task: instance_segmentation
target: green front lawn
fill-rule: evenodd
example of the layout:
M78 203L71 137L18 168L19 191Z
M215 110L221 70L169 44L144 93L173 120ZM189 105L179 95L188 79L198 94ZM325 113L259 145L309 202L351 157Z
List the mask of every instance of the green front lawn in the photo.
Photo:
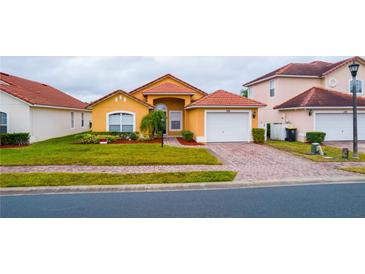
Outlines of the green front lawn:
M0 165L105 165L109 166L116 165L191 165L206 164L208 165L221 164L218 159L211 154L204 148L189 148L165 146L162 149L159 144L132 144L122 145L118 144L110 145L88 144L73 144L75 136L68 136L35 143L29 147L0 149Z
M294 154L300 156L310 159L314 161L323 162L339 162L356 161L365 162L365 154L360 153L360 159L356 160L352 159L352 153L350 153L350 159L346 160L342 159L342 149L334 147L326 146L322 145L322 149L323 149L326 156L333 157L333 159L327 159L319 155L310 155L311 148L311 144L299 142L292 142L278 141L268 140L266 144L275 148L289 152Z
M0 187L19 187L42 186L60 186L83 185L115 185L138 184L159 184L182 183L214 182L231 181L235 178L237 172L229 171L200 171L198 172L186 172L164 173L153 173L131 174L116 174L94 173L8 173L0 174Z
M350 172L354 172L362 174L365 174L365 167L344 167L346 168L341 168L341 170L350 171Z

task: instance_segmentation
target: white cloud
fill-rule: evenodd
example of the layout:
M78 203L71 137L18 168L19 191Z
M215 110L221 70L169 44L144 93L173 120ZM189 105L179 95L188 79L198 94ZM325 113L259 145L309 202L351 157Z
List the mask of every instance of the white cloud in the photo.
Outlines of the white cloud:
M1 57L0 64L0 70L12 74L29 79L49 84L74 96L84 101L92 101L116 89L122 89L126 91L132 90L167 73L170 73L209 93L218 89L224 89L238 93L244 83L285 64L292 62L309 62L314 60L337 61L347 57L311 57L307 56L295 57L216 57L135 57L130 56L126 57Z

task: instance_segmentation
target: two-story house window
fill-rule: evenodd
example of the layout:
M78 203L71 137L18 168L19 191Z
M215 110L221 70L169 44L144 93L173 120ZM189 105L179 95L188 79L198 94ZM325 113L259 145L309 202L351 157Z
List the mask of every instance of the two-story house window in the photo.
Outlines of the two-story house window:
M248 98L253 98L254 96L252 87L249 87L247 92L248 94Z
M270 97L274 97L275 95L275 80L273 79L274 80L270 80L269 85L269 89Z
M357 93L363 93L364 89L363 83L364 84L362 80L356 80L356 89ZM352 81L352 78L349 82L349 91L352 92L353 79Z

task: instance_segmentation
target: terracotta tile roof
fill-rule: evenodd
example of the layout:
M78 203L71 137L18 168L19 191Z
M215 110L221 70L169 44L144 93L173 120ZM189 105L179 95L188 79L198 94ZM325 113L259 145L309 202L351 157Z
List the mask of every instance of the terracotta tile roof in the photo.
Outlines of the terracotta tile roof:
M291 63L262 76L246 83L242 86L248 86L256 82L264 81L263 80L269 78L276 76L285 75L295 76L293 75L303 76L322 77L329 73L354 60L365 64L365 60L358 56L355 56L335 63L331 63L320 61L316 61L309 63Z
M94 106L94 105L99 103L119 93L124 95L146 106L151 109L152 109L155 107L133 96L127 92L124 91L119 89L119 90L114 91L108 94L93 102L92 102L88 105L87 106L88 108Z
M164 83L160 85L147 90L143 92L143 94L160 93L175 93L190 94L194 94L194 92L190 89L176 85L172 83Z
M339 92L339 91L325 89L317 87L313 87L308 90L279 105L274 107L274 109L300 108L313 107L352 107L352 94L350 93ZM365 107L365 97L358 97L358 106Z
M84 103L73 97L51 86L19 77L0 72L0 90L1 90L30 104L35 105L42 105L49 106L70 108L83 109L87 106L87 103Z
M200 93L204 95L207 95L207 93L200 89L180 79L176 77L171 74L166 74L146 84L131 91L130 94L133 94L141 90L146 88L151 85L152 85L157 82L163 80L167 78L170 78Z
M192 103L185 108L206 107L210 107L214 106L217 107L221 106L224 107L228 106L235 107L262 107L267 106L264 104L259 102L224 90L218 90Z

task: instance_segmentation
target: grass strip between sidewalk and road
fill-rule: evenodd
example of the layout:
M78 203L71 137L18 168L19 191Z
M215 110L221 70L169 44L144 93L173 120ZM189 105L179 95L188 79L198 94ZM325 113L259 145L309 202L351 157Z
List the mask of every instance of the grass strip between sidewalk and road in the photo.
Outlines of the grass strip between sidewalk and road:
M350 156L349 160L342 159L342 149L340 148L328 146L323 145L321 146L326 156L332 157L331 159L325 158L320 155L310 155L311 149L311 144L299 142L292 142L268 140L266 144L277 149L292 153L293 154L299 156L318 162L365 162L365 153L359 153L359 160L352 159L352 152L350 152Z
M365 167L346 167L342 168L339 169L346 171L354 172L362 174L365 174Z
M121 174L97 173L6 173L0 174L0 187L23 187L46 186L62 186L85 185L116 185L139 184L161 184L184 183L217 182L231 181L236 177L236 172L232 171L195 171L193 172L182 172L160 173Z

